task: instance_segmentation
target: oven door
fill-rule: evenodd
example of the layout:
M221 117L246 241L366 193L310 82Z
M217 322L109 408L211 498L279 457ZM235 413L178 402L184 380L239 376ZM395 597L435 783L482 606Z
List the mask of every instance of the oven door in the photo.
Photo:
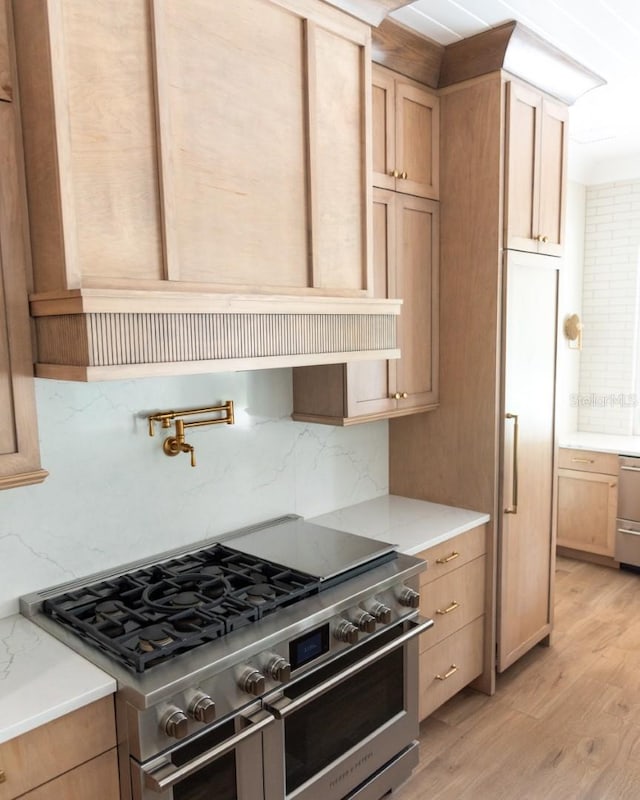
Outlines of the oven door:
M418 621L408 619L366 640L326 665L287 685L285 690L266 698L265 706L278 720L264 735L266 800L281 800L294 797L298 800L335 800L349 796L379 797L394 786L383 785L378 795L372 776L380 775L380 785L385 783L385 775L395 774L397 783L405 779L415 764L417 749L413 745L418 733L418 635L433 625L432 620ZM397 763L401 759L406 766L405 774L398 777ZM369 787L363 795L362 786Z
M275 718L264 710L249 717L238 715L217 725L212 729L142 764L130 758L133 800L264 800L263 786L262 731L275 722Z

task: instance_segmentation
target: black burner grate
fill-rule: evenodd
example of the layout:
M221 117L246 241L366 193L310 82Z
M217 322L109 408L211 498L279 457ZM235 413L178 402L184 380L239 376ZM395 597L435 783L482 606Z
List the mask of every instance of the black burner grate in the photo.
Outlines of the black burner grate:
M256 621L278 609L319 591L320 582L317 578L242 553L219 543L203 550L57 595L44 601L43 611L131 669L139 672Z

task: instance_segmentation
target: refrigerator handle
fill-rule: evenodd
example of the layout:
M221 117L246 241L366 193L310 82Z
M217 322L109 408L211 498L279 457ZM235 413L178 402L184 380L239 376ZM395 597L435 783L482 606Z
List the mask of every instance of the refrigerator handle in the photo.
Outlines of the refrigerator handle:
M517 414L510 413L506 413L505 418L514 421L513 461L512 484L512 504L504 509L504 514L517 514L518 498L518 447L519 425L519 419Z

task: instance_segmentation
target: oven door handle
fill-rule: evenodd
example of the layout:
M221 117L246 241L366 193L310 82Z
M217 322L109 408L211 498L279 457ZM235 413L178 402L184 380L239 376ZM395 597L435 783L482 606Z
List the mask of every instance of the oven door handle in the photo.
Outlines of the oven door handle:
M285 697L281 697L272 704L265 704L269 711L278 719L284 719L305 705L359 672L432 627L434 623L432 619L420 619L416 622L412 622L413 627L392 641L384 645L377 650L328 679L301 696L291 700Z
M252 724L233 737L210 749L188 762L178 767L172 764L165 764L152 770L142 768L146 788L157 793L162 793L233 749L249 738L275 722L275 718L265 711L261 711L249 718Z

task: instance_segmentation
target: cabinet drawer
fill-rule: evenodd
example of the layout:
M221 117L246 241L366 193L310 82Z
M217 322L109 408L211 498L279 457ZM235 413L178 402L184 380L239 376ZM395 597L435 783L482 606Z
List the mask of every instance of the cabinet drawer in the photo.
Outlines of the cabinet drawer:
M484 626L484 616L482 616L433 647L421 653L419 672L420 683L419 698L419 715L422 720L482 673L482 661Z
M112 697L108 696L4 743L0 745L0 770L4 771L5 779L0 785L0 800L10 800L43 784L106 751L115 747L116 742L114 710ZM64 794L56 796L68 797Z
M77 767L47 783L22 796L19 800L50 800L54 798L68 800L120 800L119 776L116 750L115 748Z
M421 574L420 581L421 586L431 582L473 560L486 552L486 526L482 525L459 535L447 541L420 552L416 555L428 561L428 568Z
M420 637L420 651L426 650L444 639L484 613L485 597L485 579L486 557L482 556L422 587L420 608L421 615L434 620L434 626Z
M618 455L616 454L576 449L559 448L558 466L559 468L615 475L618 475Z

